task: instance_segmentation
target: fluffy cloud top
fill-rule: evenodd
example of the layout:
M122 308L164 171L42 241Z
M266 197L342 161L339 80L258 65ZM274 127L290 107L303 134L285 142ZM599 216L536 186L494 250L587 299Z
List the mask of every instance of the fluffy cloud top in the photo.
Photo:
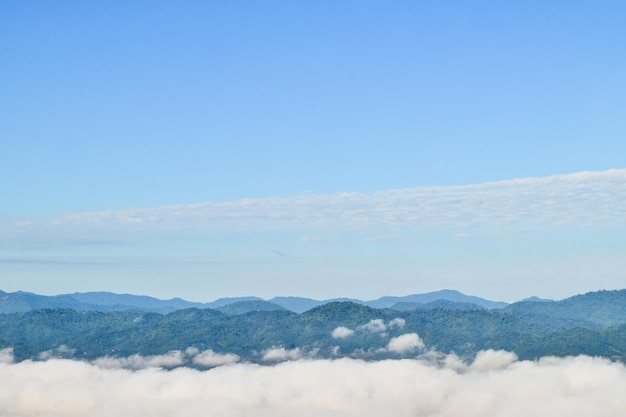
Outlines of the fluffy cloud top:
M354 334L354 330L352 330L348 328L343 326L339 326L333 330L332 334L331 334L333 338L343 339L351 336Z
M562 416L575 417L601 416L606 417L620 417L626 414L626 368L621 364L591 357L549 358L538 361L510 361L512 357L502 352L489 351L479 355L481 365L467 366L459 370L418 360L390 360L371 363L350 359L288 362L272 366L240 364L203 371L181 368L168 371L153 368L137 371L121 369L105 369L83 362L55 359L44 362L25 361L15 364L0 364L0 415L19 417L39 415L78 417L101 417L115 415L183 416L190 417L210 415L264 417L308 416L359 417L397 416L482 417Z
M41 352L37 357L41 360L46 360L54 358L62 358L67 357L71 355L75 352L75 349L72 349L65 345L58 346L58 348Z
M0 363L5 364L9 364L14 362L14 359L13 348L3 348L5 349L0 349Z
M173 351L163 355L143 356L137 354L127 357L107 357L99 358L93 361L96 366L107 369L117 369L121 368L137 370L139 369L154 368L171 368L183 365L185 362L185 358L183 352L179 351Z
M298 348L288 350L283 347L275 347L264 352L263 357L263 361L282 361L297 360L302 358L302 351Z
M425 345L419 336L415 333L409 333L396 337L392 338L389 342L387 347L388 351L401 354L411 352L417 349L423 349Z
M387 330L387 326L386 325L382 319L374 319L367 323L367 324L359 326L357 329L363 331L365 331L373 333L383 333Z
M387 330L391 328L395 328L399 329L403 328L406 323L404 319L400 318L395 318L386 323L381 319L372 319L367 324L361 325L356 328L357 331L373 333L377 333L383 336L387 335ZM333 331L333 337L339 338L339 334L340 335L346 334L342 337L346 337L352 335L353 332L348 334L347 331L351 330L341 326Z
M236 363L240 360L240 356L233 354L221 354L217 353L210 349L203 352L199 353L193 357L192 362L197 365L209 367L213 367Z
M190 364L202 367L214 367L236 363L240 360L240 356L233 354L223 354L217 353L210 349L205 351L200 352L197 348L191 347L184 351L174 350L162 355L144 356L136 354L128 357L104 357L96 359L92 363L97 366L104 369L125 369L136 370L152 368L164 368L168 369Z
M404 319L400 318L395 318L390 321L389 321L388 325L390 328L394 328L394 327L398 328L402 328L405 326L406 322Z
M504 369L513 363L517 361L517 357L514 353L503 351L488 350L479 352L471 366L472 370L482 371L496 369Z

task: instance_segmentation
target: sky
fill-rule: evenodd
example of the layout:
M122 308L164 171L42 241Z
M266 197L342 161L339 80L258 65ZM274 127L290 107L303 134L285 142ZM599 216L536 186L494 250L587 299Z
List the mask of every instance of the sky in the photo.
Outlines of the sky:
M626 63L623 1L551 1L497 2L426 1L208 2L21 2L11 0L0 3L0 290L51 294L100 290L207 301L230 295L378 298L449 288L495 300L512 301L533 295L558 299L587 291L624 288L626 264L626 140Z

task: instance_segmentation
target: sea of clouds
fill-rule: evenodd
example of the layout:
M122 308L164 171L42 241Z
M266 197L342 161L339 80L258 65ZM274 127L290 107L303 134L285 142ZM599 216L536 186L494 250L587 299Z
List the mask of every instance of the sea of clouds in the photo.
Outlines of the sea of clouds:
M472 363L465 363L455 356L431 352L422 354L416 359L388 360L369 362L352 359L321 360L297 358L272 365L257 365L220 359L221 365L207 370L179 367L169 371L144 361L145 368L129 369L104 363L60 359L14 362L11 349L0 350L0 416L13 417L40 416L70 416L105 417L115 416L248 416L252 417L321 416L395 416L480 417L621 416L626 416L626 370L623 364L592 357L544 358L537 361L518 361L513 353L492 350L480 352ZM205 359L210 362L215 354L207 353ZM196 357L202 352L190 352Z

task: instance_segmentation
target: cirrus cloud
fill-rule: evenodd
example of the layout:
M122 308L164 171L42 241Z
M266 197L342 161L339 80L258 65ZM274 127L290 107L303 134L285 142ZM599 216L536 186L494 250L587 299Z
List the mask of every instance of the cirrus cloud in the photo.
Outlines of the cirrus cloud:
M597 172L586 172L535 178L527 178L459 186L418 187L383 191L367 194L355 192L248 199L223 202L205 202L197 204L74 213L50 220L26 219L0 225L6 239L32 235L44 230L70 238L94 236L88 233L98 233L106 240L118 235L119 230L138 232L194 229L237 231L241 230L316 229L339 231L362 230L386 230L408 228L419 230L437 228L456 231L487 224L521 224L525 227L556 227L575 224L609 224L626 223L626 168ZM458 238L469 237L469 232L455 232Z

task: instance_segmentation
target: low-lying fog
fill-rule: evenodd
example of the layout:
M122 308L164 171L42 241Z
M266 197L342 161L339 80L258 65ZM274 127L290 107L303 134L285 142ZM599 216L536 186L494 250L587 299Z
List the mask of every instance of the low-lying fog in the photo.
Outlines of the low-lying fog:
M622 364L591 357L547 358L537 361L518 361L513 354L501 351L481 351L472 364L465 364L453 355L425 354L418 359L369 362L351 359L323 360L300 359L267 366L231 362L205 371L184 367L168 370L157 368L132 369L113 367L103 361L91 363L60 359L14 363L11 349L0 350L0 415L9 417L36 416L66 416L105 417L116 416L222 416L278 417L307 416L434 416L443 417L504 416L573 416L626 416L626 370Z

